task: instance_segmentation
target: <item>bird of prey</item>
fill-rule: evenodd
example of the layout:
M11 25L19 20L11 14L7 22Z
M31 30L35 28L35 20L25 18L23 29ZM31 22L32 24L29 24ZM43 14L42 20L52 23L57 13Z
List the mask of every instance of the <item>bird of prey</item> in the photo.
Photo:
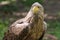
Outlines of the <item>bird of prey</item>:
M8 30L5 34L3 40L42 40L43 37L46 30L46 26L47 26L44 20L44 9L42 5L40 3L36 2L32 4L31 8L26 16L26 17L23 18L18 20L11 25L8 29Z

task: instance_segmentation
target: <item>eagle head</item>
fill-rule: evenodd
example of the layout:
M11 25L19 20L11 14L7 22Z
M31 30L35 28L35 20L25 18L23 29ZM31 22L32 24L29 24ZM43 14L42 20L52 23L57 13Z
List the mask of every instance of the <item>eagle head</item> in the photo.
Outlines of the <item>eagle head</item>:
M43 12L44 8L43 7L40 3L36 2L34 3L33 3L31 8L33 13L36 14L42 12Z

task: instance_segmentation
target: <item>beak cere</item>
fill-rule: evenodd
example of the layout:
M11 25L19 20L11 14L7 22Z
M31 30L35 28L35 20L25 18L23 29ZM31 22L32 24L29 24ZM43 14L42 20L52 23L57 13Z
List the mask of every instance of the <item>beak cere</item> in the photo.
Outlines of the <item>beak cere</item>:
M39 10L39 9L36 5L33 9L34 14L36 14Z

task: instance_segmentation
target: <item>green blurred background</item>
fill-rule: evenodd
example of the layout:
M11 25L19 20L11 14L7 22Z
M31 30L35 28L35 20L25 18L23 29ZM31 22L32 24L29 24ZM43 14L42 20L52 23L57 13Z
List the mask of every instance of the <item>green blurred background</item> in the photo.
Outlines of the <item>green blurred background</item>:
M34 2L38 2L42 4L45 10L45 21L46 21L48 26L47 33L45 33L50 35L46 36L48 37L44 39L47 40L47 39L50 40L51 40L51 38L49 39L49 36L51 36L58 40L60 40L60 0L0 0L0 40L2 40L2 39L4 35L4 31L5 33L9 26L10 25L15 21L20 18L21 18L25 17L31 6Z

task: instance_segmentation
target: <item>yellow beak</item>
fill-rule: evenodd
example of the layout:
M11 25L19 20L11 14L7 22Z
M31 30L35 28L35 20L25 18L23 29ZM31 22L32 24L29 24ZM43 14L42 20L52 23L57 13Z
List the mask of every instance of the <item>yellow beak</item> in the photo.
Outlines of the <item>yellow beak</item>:
M39 9L36 5L33 9L34 14L36 14L39 10Z

